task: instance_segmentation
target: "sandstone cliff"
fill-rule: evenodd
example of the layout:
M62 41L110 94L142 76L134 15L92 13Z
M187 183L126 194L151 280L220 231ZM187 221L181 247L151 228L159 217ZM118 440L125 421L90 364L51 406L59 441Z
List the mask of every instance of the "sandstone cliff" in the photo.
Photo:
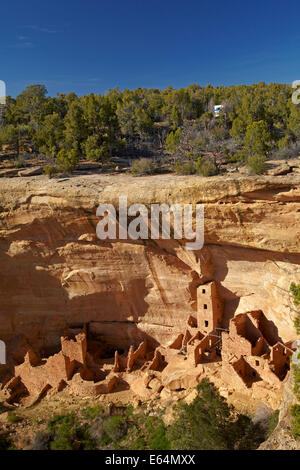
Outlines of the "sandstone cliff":
M49 180L42 176L27 178L1 178L0 185L0 337L7 342L9 352L17 363L23 362L22 347L27 340L32 347L46 355L53 354L59 350L61 336L67 327L77 327L89 322L91 329L116 349L128 349L132 344L136 347L145 339L154 346L170 344L184 330L187 319L196 311L196 288L202 283L215 280L224 303L225 327L234 315L252 310L262 310L267 318L276 325L278 335L284 343L295 338L293 323L295 313L288 288L292 281L300 282L300 177L295 175L275 177L215 177L211 178L159 176L140 178L122 175L114 176L91 175ZM199 251L186 251L182 242L171 240L135 241L131 240L102 242L95 237L95 228L97 223L96 210L99 203L112 203L117 207L119 195L127 196L129 205L133 203L205 203L205 247Z

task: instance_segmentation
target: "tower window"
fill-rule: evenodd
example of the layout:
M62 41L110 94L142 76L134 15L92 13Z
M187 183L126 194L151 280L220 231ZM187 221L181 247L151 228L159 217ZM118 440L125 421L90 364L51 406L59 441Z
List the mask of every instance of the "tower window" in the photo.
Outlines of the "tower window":
M207 304L204 304L204 309L207 309Z
M205 294L206 290L205 292L205 289L202 289L202 293Z
M205 322L205 327L208 327L208 321L206 319L205 321L204 324Z
M257 360L255 362L257 367L258 365L259 367L259 361Z

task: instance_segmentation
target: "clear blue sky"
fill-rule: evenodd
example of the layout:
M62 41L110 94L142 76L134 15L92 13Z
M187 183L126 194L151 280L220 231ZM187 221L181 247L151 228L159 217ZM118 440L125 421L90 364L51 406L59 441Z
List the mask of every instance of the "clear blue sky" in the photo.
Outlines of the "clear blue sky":
M12 0L1 3L0 49L1 65L0 79L7 83L7 94L14 96L22 91L28 84L41 83L46 85L50 95L54 96L58 92L74 91L79 95L92 92L100 93L117 85L120 89L142 87L166 88L169 84L177 88L193 83L219 85L260 82L283 82L288 83L300 78L300 2L296 0L216 0L212 1L192 0L51 0Z

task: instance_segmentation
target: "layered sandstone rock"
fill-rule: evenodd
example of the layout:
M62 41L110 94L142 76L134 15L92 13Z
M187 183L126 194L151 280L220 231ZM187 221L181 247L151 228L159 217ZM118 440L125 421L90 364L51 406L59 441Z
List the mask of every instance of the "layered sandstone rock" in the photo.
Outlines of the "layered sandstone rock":
M112 348L91 332L89 323L81 330L68 329L61 339L61 349L58 353L42 359L29 345L23 362L13 368L13 377L7 376L2 385L8 403L24 402L29 396L29 403L33 403L50 391L58 392L67 387L68 392L93 396L110 393L126 388L131 390L132 394L147 400L159 395L164 390L170 393L188 391L194 388L206 376L218 386L232 391L234 397L238 392L246 402L249 398L267 402L274 408L279 406L282 394L283 384L289 369L289 359L294 350L292 345L282 343L272 322L268 321L262 311L246 312L231 319L229 329L223 327L223 304L219 296L216 282L201 284L197 289L197 311L195 316L190 316L186 321L185 331L166 347L161 346L154 348L147 340L141 341L136 350L132 344L124 354L116 350L112 359Z
M208 281L215 280L224 306L224 327L228 328L231 317L244 312L262 310L269 321L276 325L280 339L285 343L295 337L293 322L295 314L289 291L291 281L300 282L300 177L295 174L277 177L216 177L210 178L161 176L138 178L123 175L113 176L94 175L50 180L42 176L27 178L2 178L0 182L0 337L7 342L9 366L23 363L27 343L43 356L59 354L61 336L67 327L83 327L87 322L91 331L114 349L127 352L131 344L135 349L146 339L151 348L173 344L184 333L187 319L195 314L197 299L196 287ZM127 196L129 204L142 203L148 206L152 203L205 203L205 247L199 251L185 251L184 242L176 240L142 240L99 241L94 233L97 224L96 209L99 203L111 203L117 206L119 195Z

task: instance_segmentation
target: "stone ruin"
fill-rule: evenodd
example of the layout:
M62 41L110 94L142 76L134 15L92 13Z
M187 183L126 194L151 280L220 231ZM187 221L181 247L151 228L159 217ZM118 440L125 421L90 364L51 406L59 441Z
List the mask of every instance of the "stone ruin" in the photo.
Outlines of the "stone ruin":
M89 324L81 328L69 328L61 338L61 351L48 357L41 357L29 345L21 363L14 365L12 374L8 374L2 383L2 389L6 396L7 402L11 404L28 400L32 403L49 393L58 392L66 388L72 393L93 396L129 389L136 395L144 399L150 399L166 390L171 391L187 390L196 386L206 376L217 385L255 398L267 400L278 393L289 369L289 359L292 354L291 343L283 344L278 337L273 323L267 320L261 310L238 314L230 320L228 329L223 326L223 303L218 294L215 281L198 286L197 295L197 313L187 319L185 330L176 337L167 347L159 346L154 349L149 346L147 339L141 341L136 350L133 345L125 352L112 349L89 333Z

